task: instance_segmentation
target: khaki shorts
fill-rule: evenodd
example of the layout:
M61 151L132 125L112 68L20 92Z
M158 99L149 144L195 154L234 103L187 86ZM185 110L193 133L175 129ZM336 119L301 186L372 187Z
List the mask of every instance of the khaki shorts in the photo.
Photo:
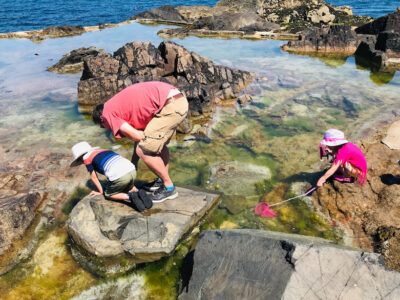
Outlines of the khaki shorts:
M176 129L181 122L186 118L188 111L188 102L185 96L173 100L162 108L160 112L154 116L154 118L149 122L144 131L144 139L141 140L138 145L143 152L148 155L155 155L160 154L164 146L168 144Z
M134 170L113 181L107 181L106 186L104 192L104 196L107 197L111 196L118 193L126 193L133 187L135 178L136 178L136 170Z

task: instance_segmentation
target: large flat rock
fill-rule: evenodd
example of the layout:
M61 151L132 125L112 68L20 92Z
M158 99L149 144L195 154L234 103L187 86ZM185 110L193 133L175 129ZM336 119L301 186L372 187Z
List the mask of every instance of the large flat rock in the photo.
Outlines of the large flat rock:
M218 230L202 232L194 253L194 264L189 283L180 296L180 300L197 299L288 299L400 299L400 273L385 268L382 263L382 257L378 254L362 252L352 248L338 246L328 241L317 238L266 231L241 229L237 230Z
M76 243L90 254L100 258L115 257L124 254L129 254L135 258L137 262L148 262L157 260L172 253L184 234L188 232L207 212L218 200L218 195L206 192L187 189L178 187L179 198L152 205L154 207L142 213L137 212L126 203L105 200L102 196L92 197L87 196L78 203L72 211L66 225L69 234Z
M396 121L390 126L385 137L382 141L382 143L389 147L389 149L396 150L400 150L400 121Z

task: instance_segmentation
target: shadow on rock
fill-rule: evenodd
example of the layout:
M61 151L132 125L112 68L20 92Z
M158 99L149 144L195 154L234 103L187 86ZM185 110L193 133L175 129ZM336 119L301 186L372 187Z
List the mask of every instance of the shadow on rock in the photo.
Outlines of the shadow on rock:
M387 185L400 184L400 178L391 174L384 174L380 176L381 179L383 184Z

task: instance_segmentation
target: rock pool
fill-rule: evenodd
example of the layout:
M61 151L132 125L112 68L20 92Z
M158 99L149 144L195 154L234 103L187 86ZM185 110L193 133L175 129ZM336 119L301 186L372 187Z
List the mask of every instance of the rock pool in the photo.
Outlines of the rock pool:
M319 172L318 144L325 129L334 127L344 130L350 140L358 138L366 131L399 113L400 73L392 74L376 74L357 66L353 58L324 58L290 55L279 50L284 42L269 40L252 41L237 39L204 39L189 37L183 40L172 40L220 64L256 73L256 80L243 91L254 99L243 107L233 104L216 107L208 128L209 139L196 140L190 143L176 142L171 148L172 157L171 174L177 184L218 190L224 194L218 206L195 231L213 228L251 228L275 230L323 237L340 242L340 234L328 225L301 199L275 208L278 218L261 220L252 210L259 201L277 202L304 191L307 184L313 183ZM60 151L68 156L70 147L78 141L85 140L96 146L111 147L128 156L128 147L123 144L116 144L110 136L82 115L77 104L77 84L81 75L61 75L45 72L47 68L69 51L82 47L95 46L111 53L126 43L134 41L149 41L158 46L161 40L156 33L165 26L148 26L132 24L67 38L49 39L37 44L25 39L0 39L0 152L2 156L1 170L8 170L7 162L18 162L45 150ZM178 248L174 256L139 268L135 272L116 279L99 279L82 269L69 254L69 242L63 224L70 208L66 207L63 214L54 217L57 222L43 228L34 251L15 268L0 278L0 299L26 299L35 298L58 299L104 297L114 292L122 298L128 296L158 299L175 298L180 264L193 243L192 237L188 237ZM233 180L220 182L212 176L212 167L233 161L240 164L239 172L235 168L227 169ZM239 181L240 175L255 174L260 177L255 182ZM151 174L142 164L139 169L139 179L151 179ZM58 167L49 159L41 165L45 170Z

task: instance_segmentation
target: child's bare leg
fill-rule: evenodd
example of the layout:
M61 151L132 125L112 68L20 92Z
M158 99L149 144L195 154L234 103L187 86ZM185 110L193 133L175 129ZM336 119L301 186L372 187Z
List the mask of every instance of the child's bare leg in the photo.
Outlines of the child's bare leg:
M107 197L108 199L117 200L129 200L129 195L125 193L118 193Z

